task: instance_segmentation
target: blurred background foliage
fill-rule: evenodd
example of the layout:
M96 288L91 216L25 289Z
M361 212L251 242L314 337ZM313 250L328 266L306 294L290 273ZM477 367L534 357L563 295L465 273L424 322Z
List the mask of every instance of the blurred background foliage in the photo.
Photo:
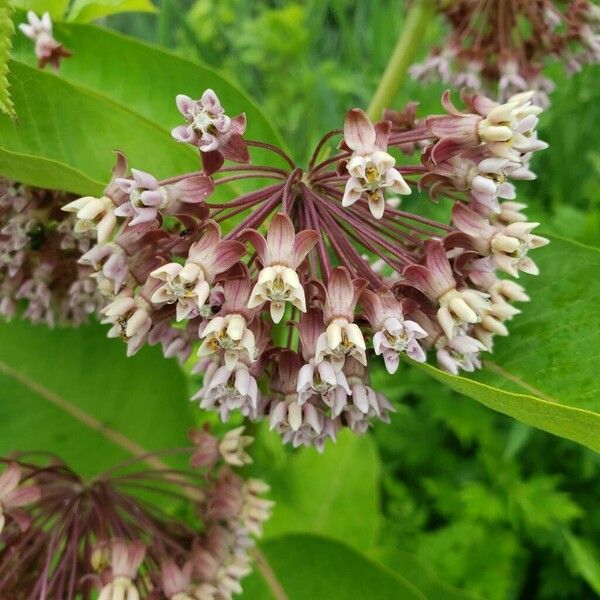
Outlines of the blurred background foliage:
M600 463L598 455L575 444L525 426L458 395L414 369L404 367L391 382L382 371L380 386L399 408L390 425L379 426L373 431L381 464L381 517L376 556L394 569L415 569L414 556L443 581L486 599L580 599L600 597L600 514L598 510ZM404 0L309 0L300 3L289 0L195 0L163 0L159 15L122 15L108 19L109 26L160 44L222 70L247 89L279 129L298 158L306 157L323 132L339 126L348 107L367 105L386 64L402 24ZM539 179L522 187L519 198L528 203L532 218L543 223L543 230L598 247L600 240L600 72L596 66L569 78L557 65L548 70L557 85L551 108L543 115L539 136L550 143L551 149L535 159ZM421 103L422 114L438 111L442 86L406 81L396 100L397 109L413 98ZM430 24L419 55L442 39L443 24L438 21ZM310 477L308 464L303 476ZM364 509L356 505L357 516Z
M398 408L391 424L378 426L367 444L337 446L349 460L339 496L321 499L315 472L328 473L324 458L311 451L291 458L272 436L259 434L262 441L254 468L278 490L280 510L271 526L274 533L307 529L343 538L399 572L408 569L459 587L479 599L586 599L600 596L600 565L599 456L580 446L523 425L460 396L417 371L405 367L391 380L378 371L379 384ZM404 0L307 0L301 3L288 0L163 0L158 13L117 15L104 20L105 25L161 45L227 73L231 79L247 89L284 136L297 157L304 159L323 132L339 126L349 106L367 106L402 25ZM600 70L595 67L568 79L559 67L550 69L557 86L552 107L542 117L540 135L552 148L536 159L537 180L519 194L546 233L554 233L597 247L600 237ZM420 101L423 114L438 110L442 86L406 82L395 101L398 109L411 98ZM421 56L444 35L441 22L432 22L420 50ZM453 598L451 588L437 588L426 597ZM353 518L343 509L343 522L335 517L338 507L352 505ZM296 483L285 488L284 475L294 471ZM333 473L340 465L332 453L329 467ZM321 507L320 522L313 521L315 504ZM305 511L296 496L304 494ZM296 497L286 506L285 494Z

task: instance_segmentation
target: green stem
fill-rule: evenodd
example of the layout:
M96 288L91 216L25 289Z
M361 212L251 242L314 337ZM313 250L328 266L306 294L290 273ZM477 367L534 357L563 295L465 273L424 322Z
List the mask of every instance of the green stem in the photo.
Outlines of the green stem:
M373 120L380 120L384 109L389 107L394 97L401 85L408 69L414 58L427 27L434 14L434 0L415 0L414 4L408 11L404 26L392 55L368 109L368 115Z

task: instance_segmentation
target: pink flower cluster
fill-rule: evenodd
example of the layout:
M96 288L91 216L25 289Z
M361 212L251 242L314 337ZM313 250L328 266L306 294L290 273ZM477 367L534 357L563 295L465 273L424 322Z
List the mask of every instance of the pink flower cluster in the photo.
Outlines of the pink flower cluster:
M75 227L75 219L60 210L65 202L74 198L69 194L25 186L0 177L0 315L8 319L17 314L35 323L43 323L52 326L56 323L78 325L86 321L90 315L96 314L103 304L103 299L90 275L93 270L78 263L80 256L92 246L94 239L84 228L81 219Z
M219 440L206 431L193 432L192 439L198 445L193 454L193 465L205 469L202 475L192 470L177 470L161 464L158 455L145 456L146 461L157 466L137 472L113 468L90 481L81 478L53 455L47 464L32 463L24 453L16 460L0 460L8 465L0 476L0 593L3 598L58 598L65 600L96 597L102 600L227 600L242 592L241 579L251 572L251 550L256 536L260 536L263 522L270 516L272 502L261 497L270 488L260 480L243 480L229 465L245 464L250 460L243 448L251 441L238 428ZM164 512L159 504L150 505L132 493L146 491L157 502L179 502L182 508L192 505L198 522L195 527Z
M459 88L466 87L474 90L496 93L503 101L515 94L534 89L536 102L545 108L549 103L548 95L554 90L554 83L543 75L543 69L548 62L560 60L569 72L579 71L586 63L600 63L600 8L590 0L569 0L565 2L550 0L518 0L481 3L476 0L456 0L444 4L440 10L451 29L442 47L434 49L423 63L411 67L411 75L418 80L439 80Z
M511 303L528 299L521 287L505 277L538 271L528 252L548 242L531 232L537 224L527 222L510 179L533 179L529 164L532 153L547 146L537 139L536 126L541 109L532 102L533 92L518 94L501 105L481 95L464 96L465 111L457 110L446 93L442 101L447 113L418 120L414 103L401 113L386 112L387 119L374 125L360 109L349 110L342 131L327 132L316 148L307 168L298 167L281 148L243 137L245 117L228 118L215 94L209 90L197 101L179 95L177 104L187 124L173 130L175 140L198 147L204 169L161 181L133 168L129 179L123 155L102 198L85 198L66 205L98 234L98 242L79 262L94 269L99 289L105 294L104 321L111 325L109 336L123 338L131 355L145 344L161 344L165 354L185 361L196 352L194 372L203 375L202 387L194 397L203 409L217 410L224 421L235 411L254 421L265 418L287 443L323 447L325 439L334 439L343 426L362 434L373 420L387 421L394 406L370 384L369 372L374 356L382 356L388 372L394 374L403 355L421 363L432 351L441 367L455 374L480 367L480 352L492 350L492 336L508 334L505 322L519 312ZM446 198L454 204L451 223L443 223L400 208L397 194L406 195L416 188L429 192L432 199ZM251 147L272 152L276 167L245 162ZM224 198L224 185L232 181L258 182L236 198ZM398 149L405 153L408 164L397 164ZM223 167L225 159L239 164Z

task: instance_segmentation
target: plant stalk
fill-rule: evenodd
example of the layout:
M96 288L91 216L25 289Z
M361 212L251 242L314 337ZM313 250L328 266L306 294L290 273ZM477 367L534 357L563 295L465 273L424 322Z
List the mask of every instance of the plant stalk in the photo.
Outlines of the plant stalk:
M408 69L414 58L428 25L434 14L434 0L415 0L412 7L408 10L404 26L385 71L381 78L379 85L372 99L368 110L368 114L371 120L376 121L380 119L384 110L389 107L401 85Z

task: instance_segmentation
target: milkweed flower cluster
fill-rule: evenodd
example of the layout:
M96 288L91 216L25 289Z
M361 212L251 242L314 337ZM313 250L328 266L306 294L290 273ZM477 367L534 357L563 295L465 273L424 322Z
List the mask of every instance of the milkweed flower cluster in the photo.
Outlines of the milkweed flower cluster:
M600 62L600 8L589 0L513 0L509 2L469 0L457 0L444 3L439 9L451 29L442 46L433 50L423 63L411 67L411 75L417 80L438 80L459 87L467 87L474 90L498 94L502 101L515 94L530 90L536 90L536 102L544 107L549 104L548 96L554 89L554 83L543 75L543 68L551 61L561 61L570 73L578 71L586 64Z
M30 598L72 600L76 598L108 600L228 600L242 591L241 579L251 571L251 553L255 537L260 535L263 522L269 517L273 503L262 497L269 487L260 480L245 480L232 470L231 464L247 463L249 458L243 449L249 439L237 429L220 441L206 431L194 431L191 438L199 445L193 452L193 463L204 471L167 468L156 454L143 457L152 468L132 472L130 461L119 468L115 467L89 481L83 479L57 458L51 455L43 464L31 462L25 453L14 459L0 459L6 466L0 474L0 596L17 600ZM185 520L164 512L161 505L179 506L178 514L187 514ZM139 498L139 493L153 499L151 504Z
M59 68L61 60L69 57L73 54L54 38L53 33L53 24L50 16L48 12L44 13L41 18L37 16L34 11L27 11L27 22L18 25L21 32L27 37L33 40L35 53L38 60L38 67L43 68L48 64L52 65L55 69Z
M229 118L214 92L208 89L197 102L183 95L176 101L186 123L173 129L175 140L199 148L203 169L160 181L149 174L132 168L130 178L122 155L103 198L78 200L65 208L93 211L99 241L80 261L94 269L99 288L107 295L103 321L111 325L109 336L123 338L131 355L145 344L161 344L165 354L185 361L196 353L195 372L203 375L203 385L194 397L203 409L216 410L224 421L235 411L254 421L265 418L287 443L322 447L344 427L362 434L374 419L387 421L393 408L385 396L371 387L369 373L374 354L382 357L389 374L395 373L402 355L424 362L428 353L436 355L440 366L453 373L480 367L480 352L492 350L493 335L507 335L506 322L519 312L511 303L528 299L522 287L504 277L538 273L529 251L548 242L532 232L537 223L527 223L511 180L534 178L529 163L532 153L545 147L535 134L540 108L532 102L533 92L518 94L502 105L480 95L463 96L464 111L457 110L446 93L442 101L447 113L418 120L414 103L400 113L386 112L386 120L373 124L359 108L348 111L343 129L327 133L317 146L307 168L298 167L282 148L245 138L246 117ZM400 208L398 195L408 195L417 188L453 202L452 221L446 224ZM247 163L250 148L271 152L278 167ZM235 198L227 198L227 184L257 182ZM413 158L415 148L423 149L419 158ZM225 159L239 163L223 167Z
M89 315L96 313L103 304L103 298L90 276L92 272L90 268L78 263L81 253L91 249L95 239L86 229L82 220L64 213L60 208L67 202L72 201L75 197L65 193L25 186L0 177L0 315L8 319L17 314L35 323L44 323L51 326L57 323L77 325L86 321Z

